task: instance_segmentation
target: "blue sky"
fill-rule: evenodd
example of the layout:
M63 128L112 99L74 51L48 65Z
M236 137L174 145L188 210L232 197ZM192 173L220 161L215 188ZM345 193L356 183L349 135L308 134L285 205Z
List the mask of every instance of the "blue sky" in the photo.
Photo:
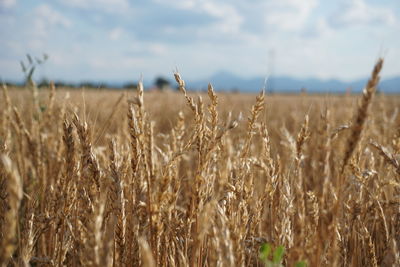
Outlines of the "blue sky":
M144 80L152 80L159 75L171 77L173 69L177 66L184 79L204 79L219 71L227 71L246 77L273 75L286 75L295 77L338 78L346 81L367 76L378 56L385 56L386 60L383 75L387 77L400 75L400 0L345 0L341 1L313 0L249 0L243 1L233 0L49 0L0 0L0 79L23 79L19 62L28 53L38 56L45 52L50 56L49 61L38 70L37 77L45 76L50 79L71 81L88 80L118 81L136 80L143 74Z

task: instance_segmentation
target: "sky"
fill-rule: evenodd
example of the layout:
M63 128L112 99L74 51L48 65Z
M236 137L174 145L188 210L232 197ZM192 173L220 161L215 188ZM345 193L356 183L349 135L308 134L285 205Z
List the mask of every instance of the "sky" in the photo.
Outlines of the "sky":
M0 80L19 80L23 78L20 63L27 53L39 57L44 53L49 55L48 61L37 69L36 78L43 77L54 80L74 81L91 80L103 81L136 80L142 76L146 80L152 80L157 76L171 77L176 67L184 79L201 80L223 70L247 78L272 75L289 76L300 78L340 79L346 81L367 77L378 57L385 56L383 76L392 77L400 74L400 0L341 0L337 1L317 0L163 0L0 0Z

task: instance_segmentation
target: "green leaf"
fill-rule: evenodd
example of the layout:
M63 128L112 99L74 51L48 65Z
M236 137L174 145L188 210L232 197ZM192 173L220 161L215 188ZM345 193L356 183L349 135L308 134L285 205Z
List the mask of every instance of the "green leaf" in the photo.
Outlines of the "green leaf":
M43 61L36 57L35 58L36 63L40 65L41 63L42 65Z
M33 63L32 57L28 54L26 55L30 65L31 64Z
M30 79L31 81L33 74L33 73L35 69L35 67L32 67L29 72L27 77L29 81Z
M296 262L295 267L307 267L307 263L304 261L298 261L300 262Z
M273 263L277 264L281 263L283 259L284 251L285 250L283 246L278 246L275 250L273 254Z
M20 61L21 66L24 73L27 71L27 70L24 63L22 62L24 61Z
M265 263L268 261L268 258L271 252L271 248L272 249L270 244L266 243L265 243L261 245L260 250L259 258Z

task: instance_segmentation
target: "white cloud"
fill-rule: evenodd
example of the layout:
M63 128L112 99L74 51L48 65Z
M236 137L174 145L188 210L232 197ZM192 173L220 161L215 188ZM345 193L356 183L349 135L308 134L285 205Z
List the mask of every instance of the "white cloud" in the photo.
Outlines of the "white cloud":
M399 38L396 31L400 25L396 19L400 14L393 1L391 5L370 0L341 0L341 2L313 0L142 0L56 0L63 5L64 10L50 1L36 1L33 8L29 1L0 0L0 8L17 4L19 12L6 12L0 15L0 28L9 38L0 41L2 53L0 60L14 57L16 62L26 52L38 55L44 51L50 55L49 66L55 78L81 79L85 78L98 79L137 77L142 72L149 77L158 73L168 73L176 64L188 79L202 78L220 70L232 71L250 77L254 75L265 75L271 60L269 51L275 51L275 74L280 75L332 77L352 78L366 73L364 69L351 67L347 62L355 62L367 66L372 55L376 54L382 41L390 51L388 63L384 69L390 73L398 73ZM20 69L5 74L20 77ZM348 26L372 24L377 26L344 28ZM80 48L75 50L71 47L79 44ZM396 27L386 27L394 22ZM87 16L77 16L83 12Z
M118 28L115 28L109 32L109 39L114 41L119 40L124 33L125 32L122 28L116 27Z
M321 17L318 17L315 22L307 26L303 31L301 35L302 37L309 38L319 38L324 35L330 34L332 31L325 18Z
M129 54L132 54L136 56L139 55L147 55L145 56L151 55L155 55L157 56L164 55L168 52L167 46L161 43L153 42L148 42L137 40L132 40L131 43L130 47L125 51Z
M244 19L239 13L234 6L228 4L222 3L217 3L210 1L204 1L199 4L198 8L203 11L207 14L217 18L220 20L214 26L218 27L221 32L226 33L234 33L239 31Z
M26 38L30 40L27 45L30 49L37 50L42 50L45 44L45 39L50 35L53 28L60 27L66 29L70 28L72 26L72 22L66 17L48 5L43 4L38 6L34 9L34 13L33 17L32 26L33 29L29 32L30 37Z
M291 0L271 1L272 0L264 2L265 17L265 21L267 25L271 25L277 27L278 30L283 30L292 31L301 30L305 25L312 12L318 5L318 0Z
M83 9L96 9L104 11L110 13L122 13L129 9L130 5L128 0L61 0L64 4L70 6Z
M76 57L81 54L83 53L81 52L75 51L75 49L71 49L70 53L66 53L61 49L53 49L55 50L51 51L50 57L51 63L58 67L70 67L76 65ZM71 56L72 53L75 56Z
M195 12L203 13L217 19L217 21L210 27L206 27L205 30L209 31L211 30L215 32L216 31L220 33L236 33L240 31L240 27L244 20L244 18L237 9L236 6L228 1L200 0L190 0L186 1L176 0L153 0L153 2L170 6L172 6L177 9L189 10Z
M49 5L44 4L39 6L35 9L35 24L37 28L38 31L43 34L47 31L49 26L61 26L65 28L67 28L71 27L72 23L69 19L49 6Z
M16 5L17 1L15 0L0 0L0 8L10 8Z
M369 25L374 24L393 25L396 21L395 15L392 10L388 8L380 7L369 5L363 0L353 0L344 2L340 9L331 17L330 21L332 26L339 27L351 26L358 25Z
M101 70L109 72L110 69L115 69L119 70L124 68L127 69L131 69L139 65L145 66L146 64L146 59L138 57L126 57L118 58L118 61L113 58L95 58L97 57L88 59L89 65L95 70Z
M27 48L32 51L41 51L45 46L45 42L39 38L35 38L37 39L28 40L28 41L26 45Z
M155 43L154 44L150 44L148 47L149 52L150 52L156 55L162 55L166 53L167 52L167 48L163 44Z
M157 4L165 4L174 6L176 8L189 10L194 8L200 2L197 0L189 0L185 1L177 0L153 0L151 1Z

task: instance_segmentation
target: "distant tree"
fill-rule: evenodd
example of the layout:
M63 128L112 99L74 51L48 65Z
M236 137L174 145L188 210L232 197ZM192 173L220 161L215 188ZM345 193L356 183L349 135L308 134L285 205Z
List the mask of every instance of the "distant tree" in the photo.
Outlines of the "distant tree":
M88 81L84 81L80 83L79 86L79 87L83 88L81 87L88 88L93 88L97 86L92 82Z
M64 87L68 87L69 85L63 81L55 81L54 83L55 87L59 88Z
M42 78L38 84L38 87L41 88L45 87L49 87L49 83L50 84L48 80L46 78Z
M101 82L97 84L96 89L105 89L110 88L110 84L109 86L106 82Z
M55 81L54 84L56 88L66 87L71 88L77 88L78 86L79 85L70 82L60 81Z
M9 87L18 87L22 85L23 84L17 83L19 82L5 81L4 84Z
M170 81L162 77L157 77L155 81L155 85L158 89L162 90L166 88L170 87Z
M124 89L137 89L137 84L133 82L127 82L129 83L125 83L123 86Z
M84 81L79 84L79 87L84 87L90 89L101 89L108 88L108 85L106 83L102 82L96 82L88 81Z

